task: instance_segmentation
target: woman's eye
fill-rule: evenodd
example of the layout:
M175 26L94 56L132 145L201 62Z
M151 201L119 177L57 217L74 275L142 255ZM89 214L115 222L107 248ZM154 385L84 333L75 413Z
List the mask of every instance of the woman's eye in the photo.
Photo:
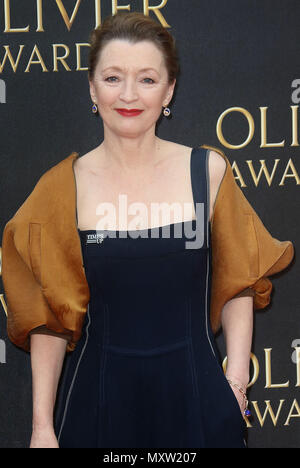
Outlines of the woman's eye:
M149 84L151 84L155 83L153 79L149 78L146 78L142 81L149 80L150 80L150 82L148 81Z
M105 80L105 81L112 82L112 83L116 81L115 80L119 79L115 76L110 76L112 77L107 77Z
M110 76L105 79L106 82L112 83L116 83L119 79L118 77L114 76ZM142 81L147 83L148 84L153 84L156 82L153 79L149 78L145 78L143 79L142 80Z

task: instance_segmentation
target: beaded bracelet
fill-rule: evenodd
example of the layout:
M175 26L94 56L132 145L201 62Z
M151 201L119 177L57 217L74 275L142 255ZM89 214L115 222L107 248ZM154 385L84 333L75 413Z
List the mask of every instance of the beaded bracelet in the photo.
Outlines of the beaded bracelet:
M248 401L247 396L243 389L237 384L233 382L229 379L227 379L228 383L233 386L237 388L242 395L243 395L245 403L244 415L248 417L251 416L251 412L250 411L248 408Z

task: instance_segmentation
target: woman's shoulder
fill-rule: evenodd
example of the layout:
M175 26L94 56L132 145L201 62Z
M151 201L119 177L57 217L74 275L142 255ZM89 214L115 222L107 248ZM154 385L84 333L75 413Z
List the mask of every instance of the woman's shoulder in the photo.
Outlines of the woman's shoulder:
M218 191L222 181L226 172L227 167L229 166L229 162L227 158L222 150L213 146L207 145L202 145L202 147L209 150L208 157L208 167L210 187L210 191L214 202Z
M15 221L19 220L23 222L27 222L32 219L38 220L41 222L47 220L55 210L57 206L65 197L66 193L72 189L74 181L72 170L73 161L77 159L78 153L74 151L64 158L64 159L53 165L41 174L35 183L31 191L19 207L11 219ZM53 198L50 194L54 194Z
M210 220L212 220L217 198L218 193L226 172L229 162L222 150L218 148L208 145L201 145L201 147L208 150L208 166L209 184L210 202L209 200L210 210Z
M209 150L208 158L209 160L209 170L210 176L212 179L217 181L222 179L224 175L229 162L226 156L222 150L216 147L208 145L201 145L201 147Z
M214 150L210 150L209 155L209 170L210 182L211 186L213 186L214 191L217 192L225 174L227 166L227 163L224 159L219 153Z
M217 180L222 178L226 170L226 168L229 162L226 156L222 150L216 147L209 145L201 145L200 147L204 148L209 150L208 156L209 164L209 171L212 178ZM171 144L170 149L171 147L175 151L182 154L185 152L190 153L193 148L188 146L171 142L166 142Z
M217 192L225 174L227 166L229 166L229 162L226 156L222 150L216 147L208 145L201 145L200 147L204 148L209 150L208 157L208 165L210 182L211 192ZM190 154L193 148L193 147L188 146L172 142L171 141L161 140L163 145L166 145L166 147L171 153L183 156L184 157Z

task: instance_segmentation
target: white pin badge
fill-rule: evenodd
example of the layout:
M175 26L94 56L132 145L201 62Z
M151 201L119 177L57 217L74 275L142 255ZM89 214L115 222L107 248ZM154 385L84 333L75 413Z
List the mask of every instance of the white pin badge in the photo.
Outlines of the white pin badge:
M103 242L104 238L104 234L102 233L97 233L95 234L87 234L86 240L86 244L90 244L93 243L99 244Z

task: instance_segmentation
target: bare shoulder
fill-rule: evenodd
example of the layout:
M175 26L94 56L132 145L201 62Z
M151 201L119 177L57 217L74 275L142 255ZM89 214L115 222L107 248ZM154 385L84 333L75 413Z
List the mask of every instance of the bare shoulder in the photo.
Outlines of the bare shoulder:
M209 150L209 172L210 178L212 182L217 184L220 183L225 173L227 165L225 160L221 154L213 150Z
M226 161L222 155L214 150L210 150L208 157L209 175L210 197L210 219L212 219L215 204L219 188L226 170L227 165Z
M91 170L93 168L93 164L95 159L96 152L96 148L95 148L90 151L84 154L79 156L75 161L74 163L74 167L75 173L79 175L87 170Z

